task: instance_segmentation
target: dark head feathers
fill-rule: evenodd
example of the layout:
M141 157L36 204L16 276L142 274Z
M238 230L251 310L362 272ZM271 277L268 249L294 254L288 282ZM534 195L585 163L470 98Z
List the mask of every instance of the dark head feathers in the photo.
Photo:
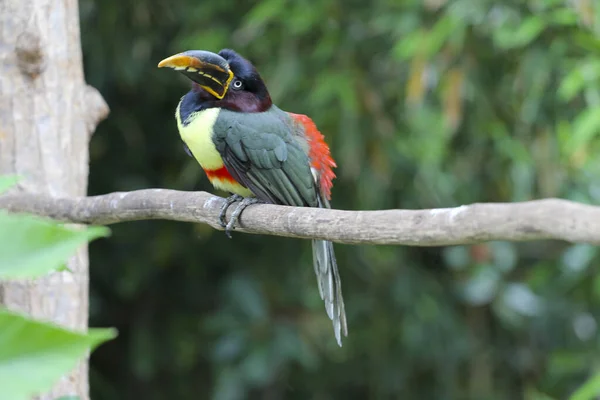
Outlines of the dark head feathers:
M232 49L222 49L218 54L222 57L227 60L234 75L244 83L245 90L254 93L261 99L269 96L268 90L261 76L253 64L248 60L240 55Z
M192 97L190 101L190 110L196 110L217 107L233 111L246 112L263 112L268 110L273 104L266 85L254 65L246 59L233 50L229 49L224 49L217 53L228 62L234 77L225 95L222 99L217 99L194 81L192 85ZM235 82L239 80L243 85L238 86L239 82ZM187 105L184 101L183 107Z

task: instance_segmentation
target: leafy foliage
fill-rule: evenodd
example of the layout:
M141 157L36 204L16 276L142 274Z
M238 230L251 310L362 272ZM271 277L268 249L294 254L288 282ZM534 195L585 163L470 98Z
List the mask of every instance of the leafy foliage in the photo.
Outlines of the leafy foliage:
M338 165L332 204L339 209L365 209L447 207L482 201L516 201L547 197L561 197L591 203L600 201L599 172L600 7L591 0L529 0L525 1L453 0L348 2L321 0L309 3L283 0L200 2L84 0L80 3L87 80L103 92L113 112L92 139L91 191L95 193L151 187L213 191L197 165L182 150L172 113L190 83L155 67L158 60L182 50L233 47L252 60L266 80L276 104L286 110L310 115L327 139ZM205 226L152 222L115 226L113 241L100 243L92 249L92 322L118 325L122 336L93 355L93 394L96 399L145 398L196 398L199 392L216 399L267 397L285 398L552 399L568 398L593 373L598 360L599 278L595 267L600 260L596 247L542 241L528 244L494 243L446 248L336 246L347 307L350 335L341 350L337 348L314 281L309 243L290 239L237 235L231 240Z
M600 392L600 375L597 374L587 381L585 385L581 386L571 397L570 400L591 400L597 397Z
M70 229L51 221L28 215L15 215L0 211L0 279L33 278L43 275L62 266L66 258L73 254L81 245L91 240L108 235L110 231L104 227L91 227L79 230Z
M48 324L34 321L17 314L0 309L0 393L3 398L18 400L28 400L33 395L50 389L63 374L73 368L79 360L101 343L116 336L112 329L91 329L85 334L73 332L55 327Z
M74 367L79 360L101 343L116 336L113 329L91 329L86 333L71 332L48 323L35 321L19 314L0 308L0 397L13 400L30 399L33 395L50 389L60 377ZM54 222L27 215L15 215L2 212L0 216L0 279L35 278L52 271L62 264L80 246L91 239L108 235L108 229L101 227L94 227L81 230L68 229ZM17 182L16 177L4 177L0 178L0 193L7 190Z

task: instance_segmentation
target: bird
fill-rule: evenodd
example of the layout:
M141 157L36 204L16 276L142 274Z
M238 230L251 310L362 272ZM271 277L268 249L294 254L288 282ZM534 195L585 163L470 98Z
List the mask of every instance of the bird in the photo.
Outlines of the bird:
M175 118L179 135L186 153L197 161L214 188L230 193L220 211L219 220L229 238L241 213L249 205L260 203L305 207L330 208L332 181L336 176L332 169L337 167L324 137L310 117L285 111L274 104L264 80L252 63L232 49L225 48L216 53L205 50L189 50L167 57L158 63L158 68L169 68L182 74L191 81L191 90L181 97L175 111ZM319 292L328 316L331 320L337 345L342 346L342 335L349 336L340 276L332 241L312 239L313 266L316 274ZM227 208L239 201L228 223L226 219Z

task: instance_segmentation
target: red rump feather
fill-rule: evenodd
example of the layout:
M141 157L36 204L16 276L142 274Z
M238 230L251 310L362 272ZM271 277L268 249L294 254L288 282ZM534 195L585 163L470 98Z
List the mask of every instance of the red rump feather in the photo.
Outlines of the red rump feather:
M222 167L217 169L211 170L204 170L209 180L218 179L223 181L227 181L232 183L237 182L231 175L228 171L225 166Z
M320 189L322 194L329 200L331 195L332 181L336 176L332 169L337 166L330 154L330 150L324 139L324 137L317 128L314 122L308 116L299 114L288 113L294 120L302 125L307 138L310 150L309 155L311 162L311 166L318 171L320 178Z

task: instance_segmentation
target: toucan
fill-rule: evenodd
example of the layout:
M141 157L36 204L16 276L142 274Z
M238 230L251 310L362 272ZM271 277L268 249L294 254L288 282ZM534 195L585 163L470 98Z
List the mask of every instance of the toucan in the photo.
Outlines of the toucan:
M214 187L230 193L218 217L228 236L244 208L258 202L301 207L330 208L332 181L335 177L333 169L336 165L323 136L308 116L284 111L274 104L264 81L253 64L232 49L224 49L216 53L203 50L188 50L159 61L158 68L167 67L179 72L191 80L191 90L181 97L174 114L179 134L186 152L197 161ZM320 296L324 300L327 313L333 324L334 334L338 345L342 346L342 334L347 337L348 331L340 277L332 241L312 240L313 260ZM227 223L226 212L229 206L240 201Z

